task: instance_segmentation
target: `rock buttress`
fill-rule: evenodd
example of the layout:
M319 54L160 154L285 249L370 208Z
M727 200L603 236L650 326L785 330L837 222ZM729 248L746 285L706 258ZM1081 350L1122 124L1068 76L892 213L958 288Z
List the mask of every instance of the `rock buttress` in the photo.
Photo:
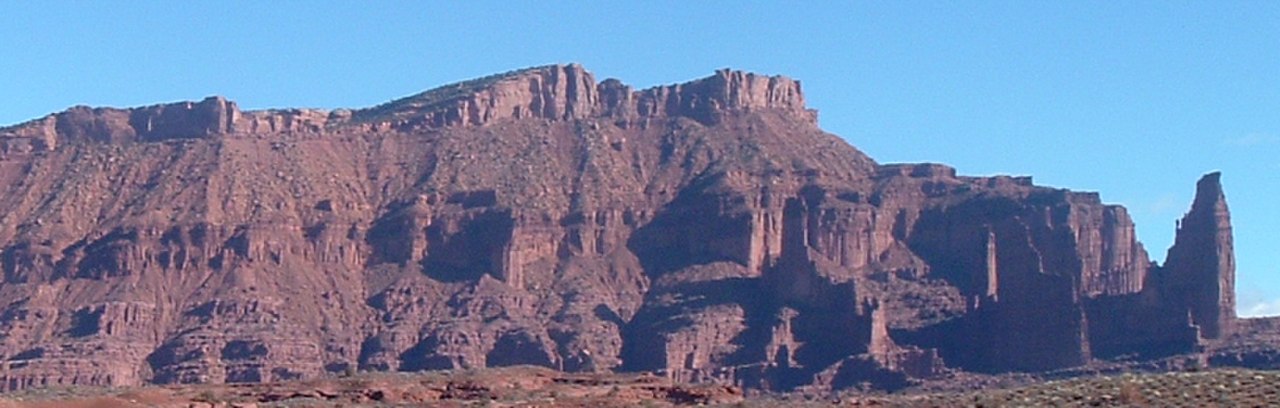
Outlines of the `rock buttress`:
M1200 327L1202 337L1209 339L1221 339L1231 334L1235 318L1235 263L1232 230L1229 211L1220 181L1220 173L1214 172L1204 176L1198 183L1195 198L1191 208L1179 223L1174 245L1169 250L1164 268L1166 273L1165 282L1169 296L1182 304L1190 313L1193 322Z

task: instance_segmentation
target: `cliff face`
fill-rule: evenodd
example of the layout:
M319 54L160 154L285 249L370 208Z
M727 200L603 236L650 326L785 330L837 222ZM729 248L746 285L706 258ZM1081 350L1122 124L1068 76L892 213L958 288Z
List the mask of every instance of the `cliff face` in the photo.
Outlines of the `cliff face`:
M1102 204L1097 195L1035 186L1028 177L962 177L939 164L882 165L817 127L797 81L728 70L694 82L637 91L613 79L600 82L576 64L526 69L451 85L367 109L246 111L221 98L131 109L79 108L0 130L0 301L0 347L7 389L54 385L266 381L319 376L348 369L413 370L530 364L572 371L653 370L680 380L727 381L769 389L838 388L869 382L888 389L938 374L946 367L992 372L1064 368L1155 344L1174 353L1231 332L1233 267L1229 219L1216 174L1205 178L1164 268L1153 268L1123 207Z
M1191 209L1180 222L1174 244L1169 250L1165 267L1168 275L1163 282L1171 296L1176 298L1189 310L1192 322L1199 326L1204 337L1215 339L1224 338L1231 333L1235 317L1235 293L1234 284L1235 264L1230 216L1220 181L1220 173L1212 173L1203 177L1197 184L1197 190ZM1218 274L1207 274L1202 271L1218 271Z

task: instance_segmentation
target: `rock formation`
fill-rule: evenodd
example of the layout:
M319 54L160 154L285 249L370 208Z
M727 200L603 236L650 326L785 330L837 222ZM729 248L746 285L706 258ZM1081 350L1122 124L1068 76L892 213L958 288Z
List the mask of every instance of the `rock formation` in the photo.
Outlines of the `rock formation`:
M533 364L568 371L650 370L683 381L718 381L774 390L839 388L869 384L888 389L955 369L989 372L1052 370L1127 354L1159 355L1191 350L1232 333L1234 272L1229 217L1217 174L1206 176L1163 267L1152 264L1124 207L1103 204L1098 195L1037 186L1027 177L966 177L941 164L879 164L837 137L821 132L796 80L726 70L690 83L636 91L612 78L601 82L576 64L514 71L432 90L368 109L243 111L223 98L128 109L80 107L0 130L0 355L4 389L60 385L267 381L314 377L354 369L406 371Z
M1164 283L1170 295L1175 297L1190 311L1192 322L1201 328L1203 337L1214 339L1224 338L1230 334L1235 318L1234 278L1235 266L1232 232L1229 213L1220 181L1220 174L1215 172L1205 176L1198 182L1195 198L1191 209L1179 223L1175 244L1170 248L1165 267L1168 274ZM1218 271L1208 275L1203 271Z

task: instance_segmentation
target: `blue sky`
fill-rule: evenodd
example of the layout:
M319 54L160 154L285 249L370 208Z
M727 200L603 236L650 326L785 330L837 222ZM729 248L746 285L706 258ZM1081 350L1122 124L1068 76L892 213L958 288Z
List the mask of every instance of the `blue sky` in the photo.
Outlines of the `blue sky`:
M1091 1L873 2L530 2L161 2L131 2L16 2L6 3L0 43L0 125L14 124L75 105L130 106L224 95L246 108L368 106L450 82L526 66L579 61L600 78L615 77L639 87L696 79L724 67L791 76L803 81L810 106L819 110L821 124L882 162L935 161L952 164L965 174L1030 174L1041 184L1101 192L1103 200L1128 206L1153 257L1161 261L1173 238L1174 221L1188 208L1198 176L1221 169L1235 224L1240 312L1248 314L1280 314L1280 215L1280 56L1280 2Z

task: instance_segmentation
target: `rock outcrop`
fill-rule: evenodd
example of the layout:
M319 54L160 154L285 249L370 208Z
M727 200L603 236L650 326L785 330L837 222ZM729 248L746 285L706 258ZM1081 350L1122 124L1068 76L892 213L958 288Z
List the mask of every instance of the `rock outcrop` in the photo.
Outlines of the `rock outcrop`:
M941 164L880 164L819 127L796 80L726 70L693 82L636 91L614 79L599 81L577 64L526 69L451 85L367 109L242 111L224 98L130 109L78 108L0 130L0 351L5 389L59 385L269 381L316 377L355 369L408 371L529 364L576 372L629 370L657 372L676 380L722 382L769 389L896 388L955 369L989 372L1052 370L1130 354L1162 355L1195 349L1232 333L1234 270L1228 212L1216 174L1205 177L1164 266L1152 264L1124 207L1104 204L1097 194L1035 186L1029 177L966 177Z
M1175 244L1170 248L1165 266L1167 276L1164 283L1167 288L1168 296L1175 298L1190 312L1192 323L1196 324L1205 338L1215 339L1224 338L1230 335L1235 318L1235 264L1232 231L1229 212L1220 181L1220 172L1205 175L1198 183L1195 198L1191 209L1179 223Z

